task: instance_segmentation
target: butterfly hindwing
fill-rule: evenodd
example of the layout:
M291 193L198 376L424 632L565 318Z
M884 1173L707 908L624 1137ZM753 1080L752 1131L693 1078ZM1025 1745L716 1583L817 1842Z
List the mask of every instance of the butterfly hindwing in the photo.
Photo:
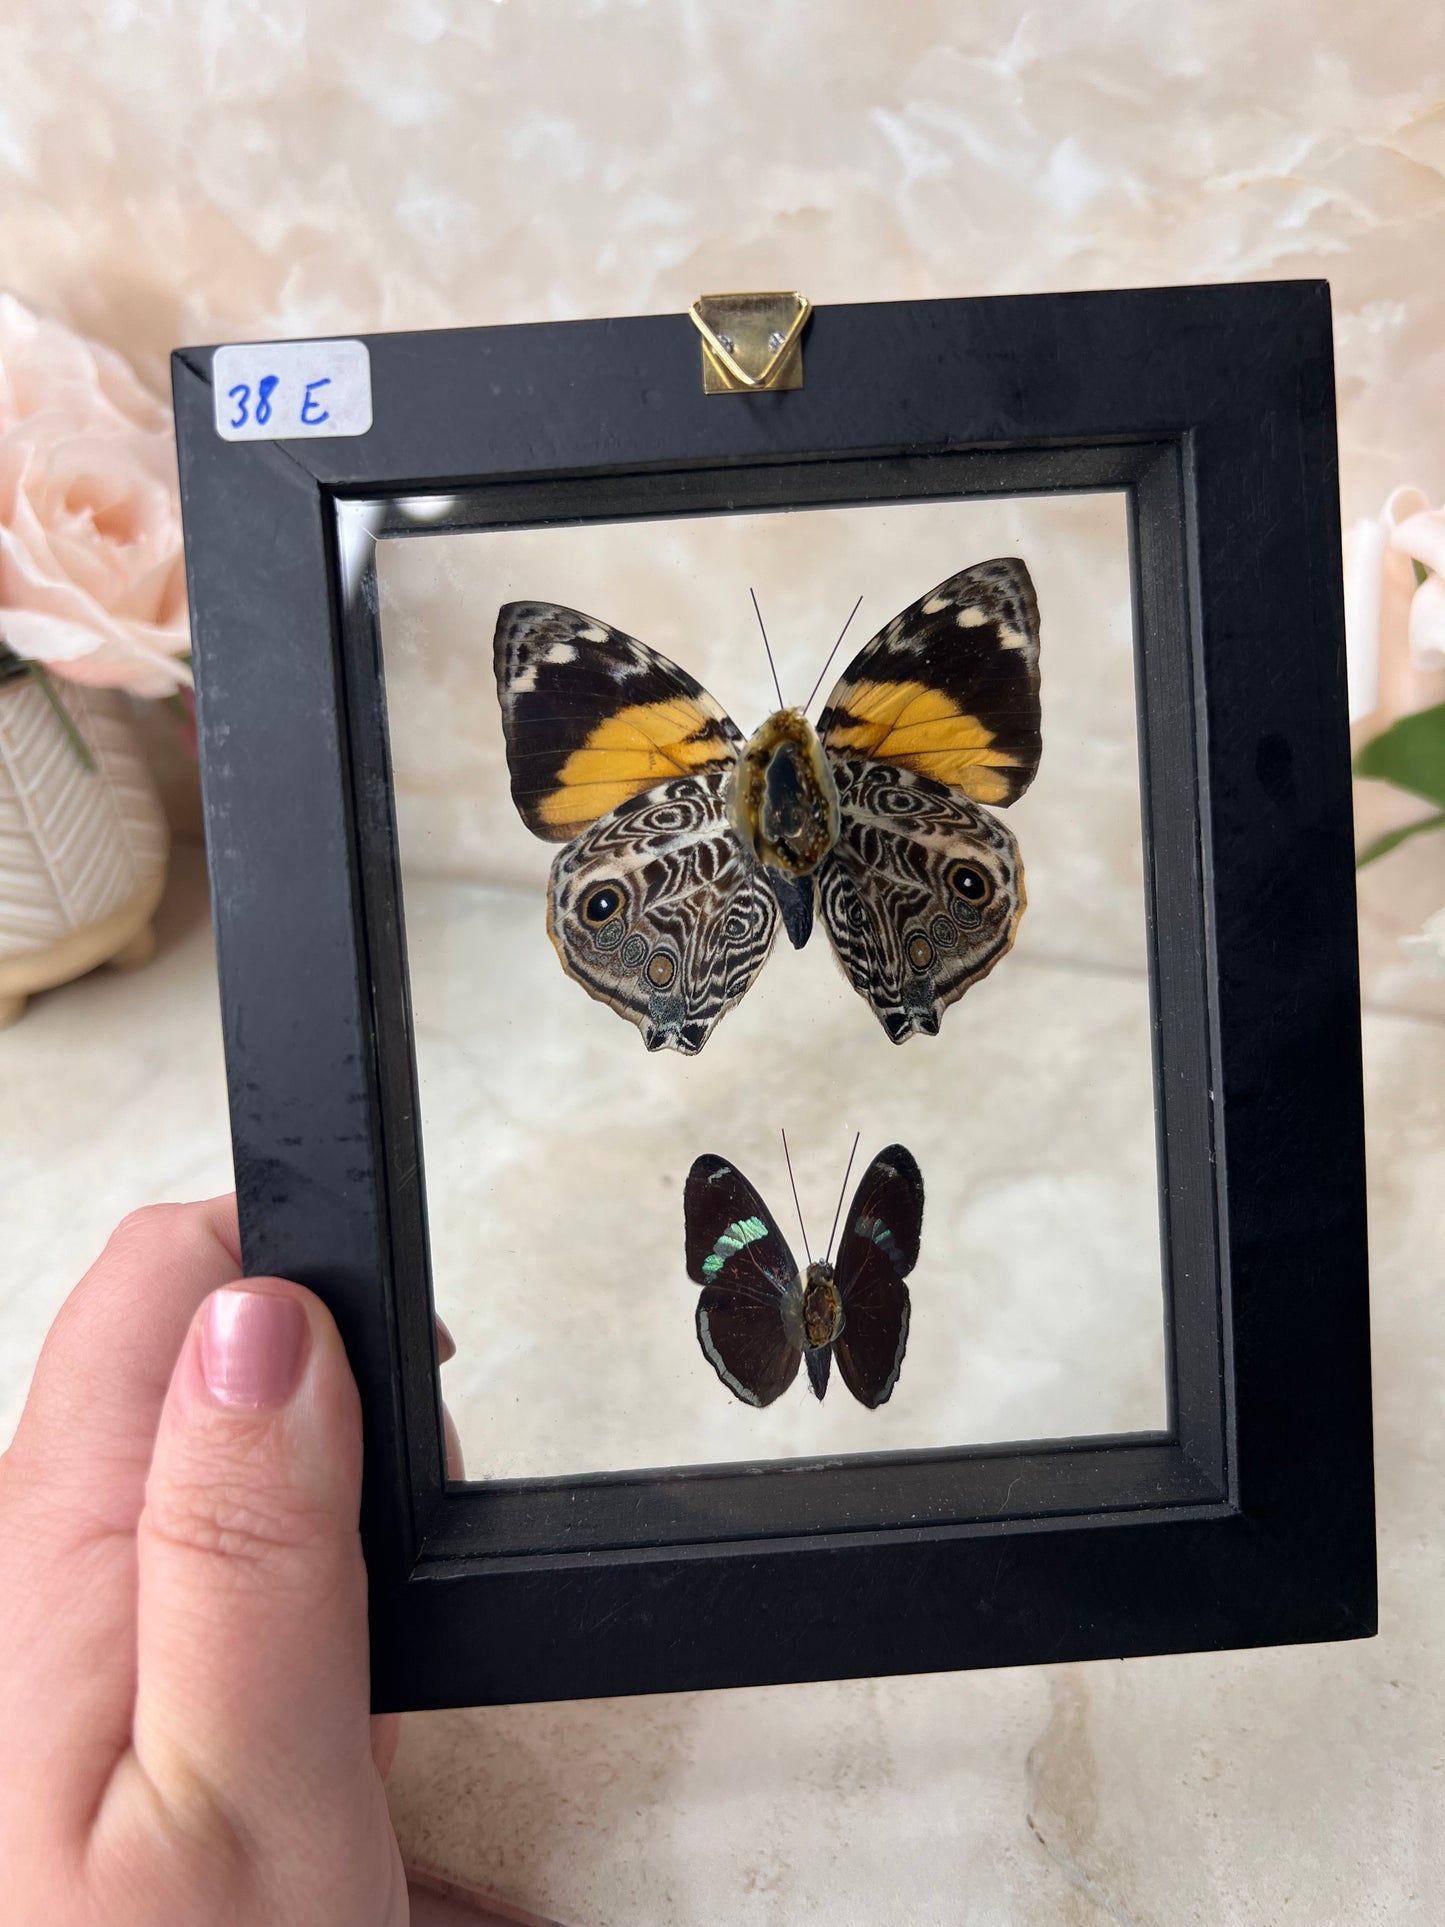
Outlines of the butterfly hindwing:
M918 1258L923 1208L923 1182L916 1162L907 1148L893 1144L878 1155L865 1172L849 1209L837 1254L836 1279L843 1310L843 1328L833 1347L844 1382L859 1401L873 1410L888 1400L897 1382L908 1340L910 1301L905 1280Z
M700 1346L725 1386L744 1402L760 1407L773 1403L794 1381L801 1357L801 1284L795 1259L762 1198L744 1176L722 1157L707 1153L694 1161L687 1180L684 1199L687 1270L702 1289L695 1317Z
M565 843L612 809L667 779L732 767L742 741L738 730L711 696L686 672L631 637L576 610L549 603L513 602L500 609L495 633L494 660L514 803L528 828L544 839Z
M731 828L726 805L726 772L716 770L659 784L612 809L556 855L548 884L548 930L565 970L592 995L638 1026L649 1049L671 1047L689 1056L700 1050L716 1024L748 990L772 947L780 919L776 897Z
M1040 754L1039 629L1037 603L1028 570L1019 558L999 558L963 569L893 619L856 657L832 692L817 727L826 752L840 758L871 758L925 775L987 805L1008 805L1024 792L1036 773Z
M873 762L838 761L833 765L841 799L840 841L818 870L818 908L845 974L873 1009L893 1043L937 1033L943 1011L992 968L1011 946L1025 904L1022 869L1015 840L1000 820L953 789L904 769Z

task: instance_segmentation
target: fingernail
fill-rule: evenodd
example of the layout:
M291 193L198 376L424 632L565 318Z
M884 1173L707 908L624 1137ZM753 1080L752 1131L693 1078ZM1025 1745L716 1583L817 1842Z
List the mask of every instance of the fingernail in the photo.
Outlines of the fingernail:
M212 1397L222 1406L255 1410L281 1407L289 1399L300 1378L308 1327L302 1306L291 1297L275 1293L250 1291L242 1287L225 1287L213 1293L206 1308L201 1335L201 1358L204 1381Z
M433 1315L437 1334L439 1363L444 1363L454 1356L457 1348L453 1337L443 1319L438 1315Z

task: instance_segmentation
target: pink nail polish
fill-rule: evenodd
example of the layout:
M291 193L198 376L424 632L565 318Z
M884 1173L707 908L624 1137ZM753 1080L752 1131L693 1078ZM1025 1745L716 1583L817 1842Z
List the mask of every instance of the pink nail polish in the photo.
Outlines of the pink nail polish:
M213 1293L206 1307L201 1334L201 1363L207 1390L220 1405L260 1411L285 1405L300 1379L308 1327L302 1306L289 1296L228 1286Z

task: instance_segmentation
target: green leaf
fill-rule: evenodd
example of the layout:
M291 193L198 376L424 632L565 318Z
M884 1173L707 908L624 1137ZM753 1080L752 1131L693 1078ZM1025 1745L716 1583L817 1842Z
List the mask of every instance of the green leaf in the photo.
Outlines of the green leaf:
M92 754L43 665L31 659L28 663L29 673L44 695L83 769L90 774L96 774L98 767Z
M1429 571L1418 559L1412 557L1411 560L1417 586L1423 586L1428 577Z
M1352 765L1357 775L1386 781L1439 806L1445 806L1445 703L1406 716L1361 748Z
M1381 835L1368 844L1357 856L1356 865L1358 870L1387 854L1404 842L1420 833L1436 829L1445 829L1445 813L1439 813L1410 823Z

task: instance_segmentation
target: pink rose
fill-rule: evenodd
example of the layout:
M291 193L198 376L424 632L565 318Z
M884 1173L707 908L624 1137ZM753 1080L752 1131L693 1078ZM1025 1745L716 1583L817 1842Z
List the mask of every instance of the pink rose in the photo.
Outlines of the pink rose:
M1440 672L1445 669L1445 508L1432 510L1422 490L1403 486L1392 493L1378 517L1357 521L1345 539L1345 589L1348 681L1351 724L1377 717L1377 731L1403 715L1445 698Z
M0 642L73 682L122 688L140 696L164 696L191 683L188 667L177 659L190 649L175 456L170 411L146 392L120 356L34 314L10 295L0 294Z

